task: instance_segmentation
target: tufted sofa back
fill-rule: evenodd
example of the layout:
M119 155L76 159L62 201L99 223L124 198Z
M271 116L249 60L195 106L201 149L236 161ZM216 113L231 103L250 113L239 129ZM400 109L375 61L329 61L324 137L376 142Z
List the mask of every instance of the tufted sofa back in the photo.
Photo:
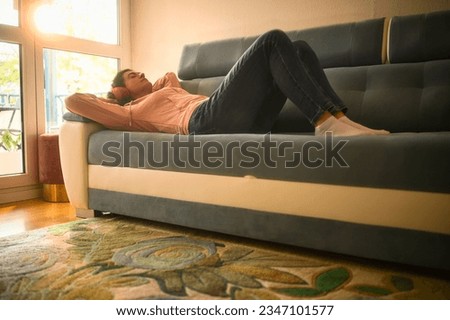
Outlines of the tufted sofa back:
M450 11L417 15L393 17L390 22L388 51L389 55L389 61L392 63L397 63L418 62L435 60L450 59Z
M364 124L377 128L384 128L393 132L410 131L450 131L450 41L450 10L428 14L399 17L394 17L388 22L385 18L286 32L292 40L306 40L315 51L332 85L349 108L349 117ZM178 74L184 87L190 92L209 95L214 91L231 68L243 53L254 41L257 37L243 37L196 44L189 44L184 47L180 62ZM274 132L308 132L314 130L309 122L289 100L282 111L273 129Z
M332 67L351 66L378 64L382 62L382 54L384 19L373 20L302 30L286 32L291 40L305 40L316 52L324 68ZM183 80L202 79L223 76L227 74L235 63L257 38L257 36L222 40L203 43L189 44L184 47L177 75Z

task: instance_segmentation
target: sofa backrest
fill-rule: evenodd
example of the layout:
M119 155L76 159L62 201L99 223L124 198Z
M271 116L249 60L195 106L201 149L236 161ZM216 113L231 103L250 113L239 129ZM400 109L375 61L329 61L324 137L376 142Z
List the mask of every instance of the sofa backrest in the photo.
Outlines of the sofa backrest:
M450 36L450 11L445 11L413 16L393 17L389 22L389 30L384 18L287 32L292 40L306 40L316 52L332 85L349 108L349 118L375 128L384 128L392 132L413 131L450 131ZM256 37L246 37L185 45L180 62L179 75L183 86L190 92L209 95L215 90L224 77L246 49L253 43ZM274 127L273 132L302 132L313 131L313 127L294 105L288 100ZM384 58L389 54L388 61Z
M384 18L365 21L301 30L297 30L286 32L291 40L306 40L315 51L321 63L324 68L332 67L355 66L377 64L382 63ZM203 43L189 44L184 47L180 61L178 73L179 78L183 80L190 80L210 78L225 76L248 47L256 40L257 36L221 40Z
M375 19L357 22L320 27L303 30L291 31L287 33L292 40L304 40L310 45L317 55L323 68L371 65L383 63L385 60L385 40L384 36L385 20L384 18Z
M450 36L450 11L444 11L426 14L396 17L391 18L388 34L389 41L388 50L388 64L374 66L336 69L332 68L325 70L332 85L349 107L349 116L357 121L376 128L384 128L393 132L450 131Z
M442 11L440 12L434 12L427 14L393 17L390 22L388 50L388 58L390 63L397 63L418 62L445 59L450 59L450 11Z
M303 40L309 43L318 56L319 60L324 68L379 64L385 61L385 18L364 21L299 30L288 31L287 35L293 40ZM180 61L178 73L182 86L190 92L206 95L210 95L219 85L225 76L244 52L258 37L254 36L221 40L202 43L188 44L184 47ZM292 132L308 132L314 130L309 122L289 100L282 111L273 131Z

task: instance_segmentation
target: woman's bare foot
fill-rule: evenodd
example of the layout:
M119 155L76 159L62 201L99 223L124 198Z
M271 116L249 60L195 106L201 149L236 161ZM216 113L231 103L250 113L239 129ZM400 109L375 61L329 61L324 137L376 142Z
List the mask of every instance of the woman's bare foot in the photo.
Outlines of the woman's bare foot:
M376 135L386 135L390 134L390 132L385 130L382 130L372 129L364 126L349 119L349 118L345 116L338 119L338 120L352 126L361 130L363 130L371 132Z
M341 112L340 112L335 115L335 116L338 120L346 124L354 127L361 130L370 132L375 135L386 135L390 134L390 132L385 130L381 130L373 129L366 127L358 123L351 120L347 117Z
M331 117L326 117L326 120L318 121L315 130L315 135L318 136L325 135L326 132L332 132L336 136L352 136L371 135L375 135L365 130L361 130L338 120L333 116L329 116Z

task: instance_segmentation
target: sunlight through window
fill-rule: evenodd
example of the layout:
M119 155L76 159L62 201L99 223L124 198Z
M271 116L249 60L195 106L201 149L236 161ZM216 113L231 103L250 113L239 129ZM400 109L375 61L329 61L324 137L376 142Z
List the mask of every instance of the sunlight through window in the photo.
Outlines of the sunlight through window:
M78 38L111 44L118 44L118 7L117 0L49 0L37 8L34 14L34 21L37 28L41 33L66 35Z

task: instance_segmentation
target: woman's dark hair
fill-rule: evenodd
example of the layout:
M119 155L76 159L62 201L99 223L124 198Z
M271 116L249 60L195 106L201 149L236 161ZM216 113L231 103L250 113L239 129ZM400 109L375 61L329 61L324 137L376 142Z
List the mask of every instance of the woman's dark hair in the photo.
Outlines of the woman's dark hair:
M132 71L131 69L124 69L120 71L119 71L114 78L111 84L112 88L117 87L125 87L125 82L123 76L125 72ZM121 99L117 99L117 98L112 91L111 91L107 93L107 98L112 99L116 99L120 105L124 105L132 100L131 96L126 97Z

